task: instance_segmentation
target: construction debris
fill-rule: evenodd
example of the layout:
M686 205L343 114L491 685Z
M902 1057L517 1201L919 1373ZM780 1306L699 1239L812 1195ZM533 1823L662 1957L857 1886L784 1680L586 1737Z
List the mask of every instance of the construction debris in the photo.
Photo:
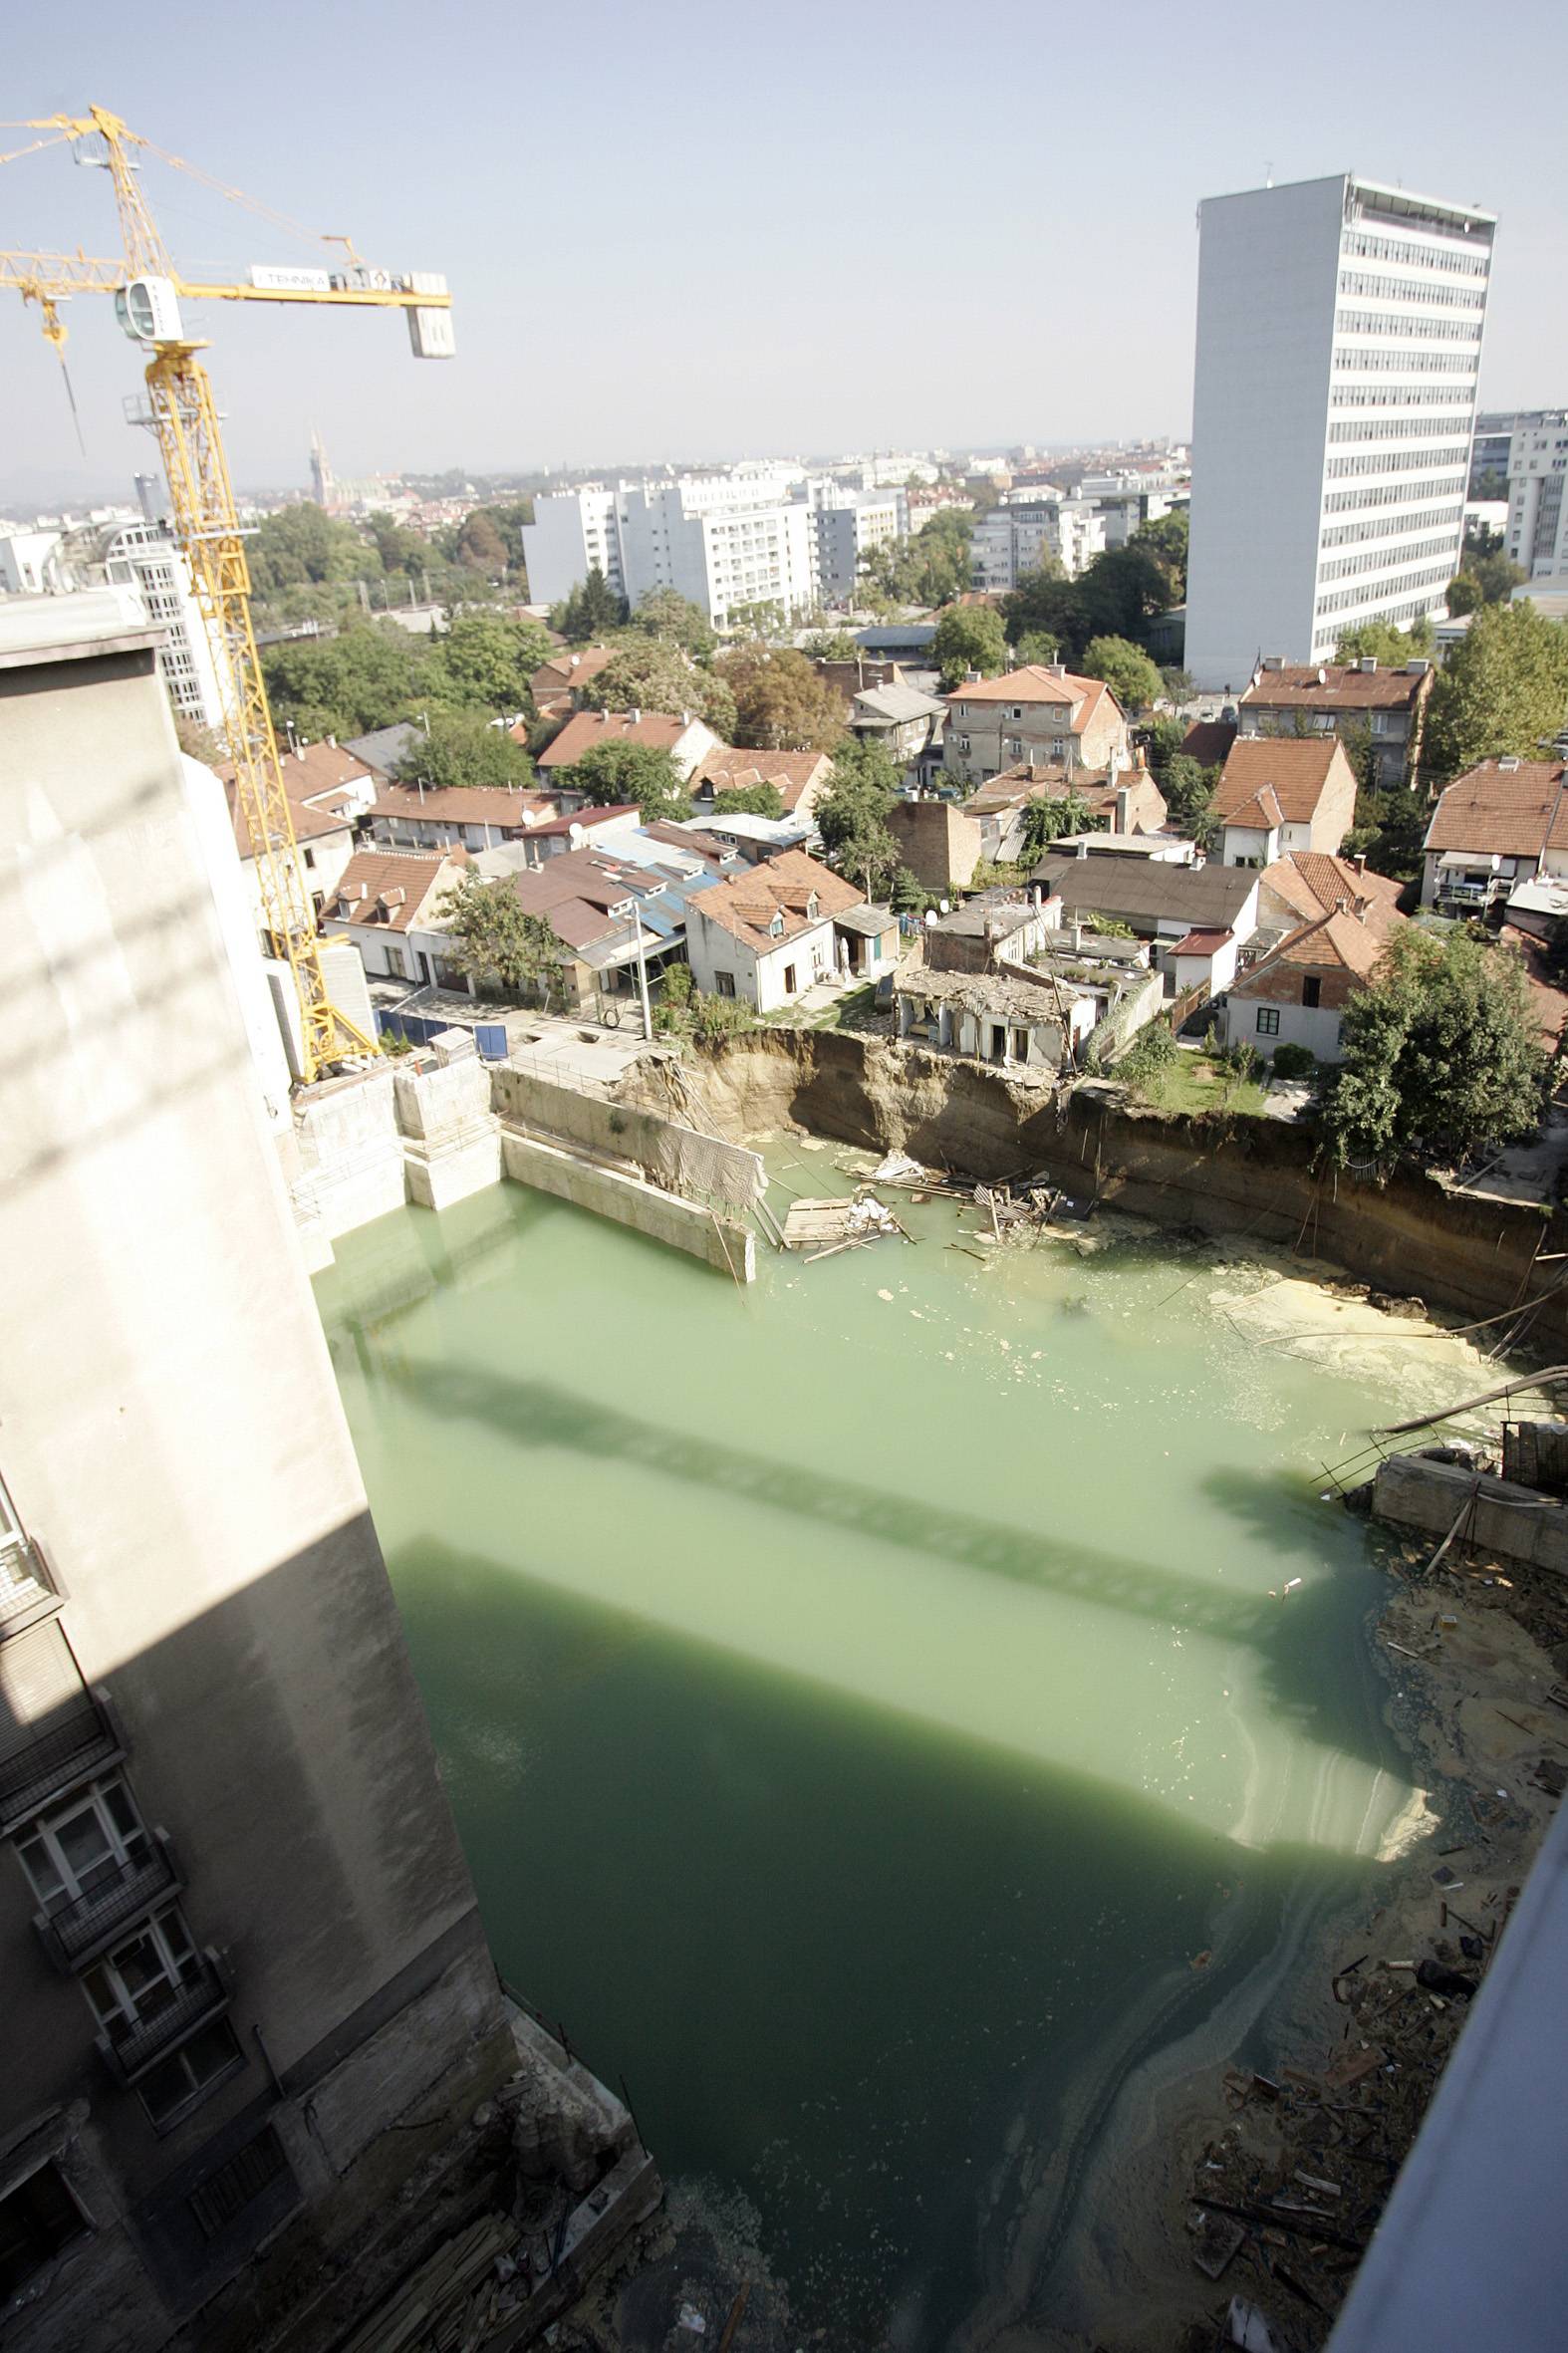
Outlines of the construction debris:
M863 1186L852 1197L798 1198L791 1203L783 1228L784 1247L808 1253L808 1261L854 1246L865 1245L884 1238L912 1238L895 1214Z

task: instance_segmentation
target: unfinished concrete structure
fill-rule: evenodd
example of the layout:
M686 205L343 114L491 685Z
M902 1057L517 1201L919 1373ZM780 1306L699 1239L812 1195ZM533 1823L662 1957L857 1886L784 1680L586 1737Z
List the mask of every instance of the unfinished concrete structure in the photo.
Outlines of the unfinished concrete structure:
M495 2144L539 2060L503 1999L434 1759L315 1310L155 662L157 633L112 595L15 601L0 612L0 868L11 1041L0 1068L0 1242L13 1340L0 1371L0 2330L11 2353L329 2345L453 2223L504 2201ZM636 2137L611 2118L598 2194Z

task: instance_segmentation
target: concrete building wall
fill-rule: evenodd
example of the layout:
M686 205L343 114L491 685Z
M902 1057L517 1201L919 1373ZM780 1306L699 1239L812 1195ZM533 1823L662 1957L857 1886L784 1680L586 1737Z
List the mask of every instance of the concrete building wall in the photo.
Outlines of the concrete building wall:
M117 1940L167 1909L171 1937L220 1956L187 1983L198 2078L172 2107L162 2069L124 2086L95 2052L96 2021L79 1968L53 1967L30 1923L37 1902L15 1855L0 1856L0 2013L6 2021L0 2147L59 2143L62 2171L89 2188L90 2224L50 2274L80 2314L62 2338L45 2295L7 2335L22 2353L72 2346L141 2353L245 2260L258 2235L305 2200L308 2253L290 2293L375 2198L391 2197L428 2140L369 2144L414 2097L437 2117L454 2080L470 2104L509 2052L475 1900L445 1801L306 1276L147 633L80 621L89 600L59 600L48 619L0 629L0 873L10 909L0 958L18 1042L0 1074L0 1246L14 1346L0 1358L0 1450L7 1489L67 1596L58 1615L15 1633L0 1619L0 1777L14 1825L50 1819L96 1739L145 1826L168 1830L183 1890L170 1900L116 1880ZM265 2126L276 2130L287 2165L213 2239L198 2227L186 2191ZM367 2084L325 2148L311 2123L311 2096L374 2034L397 2063L385 2097ZM38 650L74 619L82 642L56 659ZM435 2021L412 2010L440 1982L454 1989ZM50 1690L34 1674L52 1652L59 1674ZM103 1688L111 1704L96 1718L86 1690Z
M829 976L834 968L832 923L826 918L766 951L754 947L702 915L700 899L687 905L687 955L696 984L705 994L733 994L764 1014L791 1002L817 980Z
M1564 498L1568 474L1568 410L1556 410L1519 418L1511 437L1507 464L1509 491L1505 552L1533 580L1555 580L1568 577L1568 498Z
M1344 175L1204 200L1201 209L1185 665L1202 687L1239 687L1265 650L1297 663L1324 658L1357 623L1378 615L1402 625L1438 610L1458 562L1493 224L1491 216Z
M618 593L626 594L616 513L618 494L595 485L579 490L544 494L535 499L535 521L523 527L524 557L531 598L538 604L560 603L598 567Z

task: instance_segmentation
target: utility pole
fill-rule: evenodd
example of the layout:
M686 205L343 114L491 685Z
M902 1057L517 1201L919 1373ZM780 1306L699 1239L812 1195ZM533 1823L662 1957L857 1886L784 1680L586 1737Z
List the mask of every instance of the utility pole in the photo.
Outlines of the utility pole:
M643 929L639 908L635 899L633 908L637 946L637 959L644 1026L645 1042L652 1042L653 1030Z

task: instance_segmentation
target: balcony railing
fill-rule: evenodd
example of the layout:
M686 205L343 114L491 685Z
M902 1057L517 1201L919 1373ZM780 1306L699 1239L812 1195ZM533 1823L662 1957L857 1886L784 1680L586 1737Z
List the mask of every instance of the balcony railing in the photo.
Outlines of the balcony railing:
M225 1977L211 1952L200 1955L192 1975L159 2009L137 2022L120 2021L97 2036L97 2047L106 2066L119 2083L129 2087L201 2028L227 2010L231 1996Z
M0 1639L18 1631L58 1605L58 1598L39 1547L30 1541L10 1540L0 1544Z
M124 1752L120 1737L105 1708L86 1692L70 1707L55 1710L33 1733L24 1729L0 1757L0 1835L6 1834L41 1809L55 1796L116 1759Z
M35 1915L34 1926L50 1959L63 1973L71 1973L89 1964L121 1931L156 1903L179 1891L183 1883L170 1843L163 1832L154 1832L150 1851L134 1862L119 1865L114 1877L61 1908Z

